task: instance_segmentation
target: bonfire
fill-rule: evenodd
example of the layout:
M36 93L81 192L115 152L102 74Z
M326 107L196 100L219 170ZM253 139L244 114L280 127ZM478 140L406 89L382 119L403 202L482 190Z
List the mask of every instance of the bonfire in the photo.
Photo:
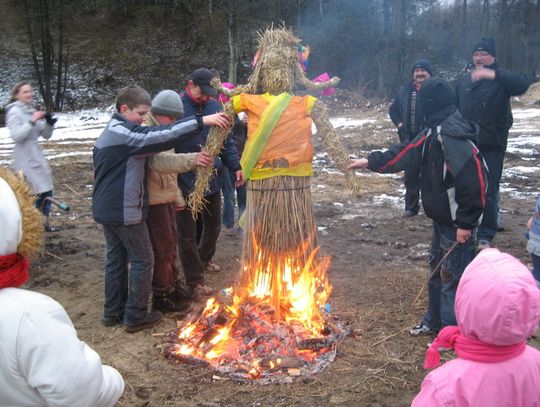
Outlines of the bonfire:
M241 162L247 182L247 206L244 216L244 235L241 276L238 286L227 290L218 298L211 298L196 318L182 327L167 334L164 339L166 355L181 362L205 365L237 379L263 382L290 381L292 377L314 374L326 367L335 358L337 343L349 333L346 324L331 319L328 313L331 288L327 273L330 258L319 255L310 186L313 154L311 127L313 119L326 150L338 168L345 173L346 181L350 189L357 190L354 172L347 169L348 157L330 122L324 104L312 96L296 96L292 94L295 83L317 92L338 84L339 78L317 83L307 80L298 56L299 39L285 28L267 30L261 34L253 72L248 83L232 90L222 87L217 78L212 85L232 99L223 108L232 117L241 110L248 115L248 138ZM202 208L212 169L198 168L195 188L188 200L194 217ZM214 127L210 133L205 149L215 157L219 154L228 132Z

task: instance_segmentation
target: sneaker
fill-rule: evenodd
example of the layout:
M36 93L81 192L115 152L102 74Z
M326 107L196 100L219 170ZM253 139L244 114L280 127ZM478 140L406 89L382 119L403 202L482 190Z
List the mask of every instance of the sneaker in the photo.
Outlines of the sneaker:
M101 321L104 326L107 327L113 327L119 325L120 325L124 322L122 322L123 318L119 316L116 316L112 317L103 317Z
M209 286L205 284L200 284L196 286L195 286L193 290L194 294L199 297L211 296L214 294L215 290Z
M149 313L143 318L139 321L135 323L130 324L126 324L126 329L125 329L127 333L134 333L154 326L160 321L161 317L161 312L154 311Z
M427 335L435 334L436 332L433 330L428 326L423 323L425 322L420 322L420 323L412 327L409 331L412 336Z
M154 296L152 303L152 311L160 311L166 313L171 312L175 313L186 314L190 312L192 308L188 301L184 299L180 299L176 297L174 292L167 295Z
M416 212L409 210L407 210L403 213L402 218L408 218L413 217L417 215L417 212Z
M491 242L482 240L480 240L477 247L477 251L480 251L484 249L492 247L491 246Z
M210 261L205 263L204 262L203 267L205 272L213 273L217 273L221 272L221 267L214 263Z

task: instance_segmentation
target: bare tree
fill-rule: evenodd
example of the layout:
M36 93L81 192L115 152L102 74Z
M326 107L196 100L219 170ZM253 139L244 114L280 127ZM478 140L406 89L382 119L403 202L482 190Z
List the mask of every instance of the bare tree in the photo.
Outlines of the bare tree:
M39 92L42 97L46 109L50 111L61 109L64 82L66 78L63 72L67 67L64 57L65 40L64 31L65 27L64 0L23 0L23 18L26 29L26 35L32 58L35 73L38 83ZM53 37L53 29L57 35L56 45ZM54 29L50 24L54 23Z

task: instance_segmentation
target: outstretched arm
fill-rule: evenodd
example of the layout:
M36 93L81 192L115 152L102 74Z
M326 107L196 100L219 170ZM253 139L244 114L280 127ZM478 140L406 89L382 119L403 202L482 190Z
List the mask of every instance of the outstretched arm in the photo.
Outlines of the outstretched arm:
M318 100L314 104L311 115L313 120L317 128L317 131L321 138L326 151L327 151L339 170L345 174L347 185L350 188L355 192L359 189L355 175L354 169L348 167L349 163L348 155L335 131L335 130L330 122L328 112L326 106Z

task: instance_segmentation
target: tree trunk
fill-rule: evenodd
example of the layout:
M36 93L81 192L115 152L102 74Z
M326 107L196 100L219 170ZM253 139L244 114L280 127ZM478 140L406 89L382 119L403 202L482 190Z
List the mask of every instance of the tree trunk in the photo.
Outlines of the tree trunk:
M482 8L481 17L479 27L480 25L480 35L484 32L488 32L489 24L489 22L490 0L484 0Z
M237 82L238 60L238 36L236 20L235 11L236 6L229 9L228 20L228 32L229 54L229 66L228 81L234 84L238 83Z
M55 100L54 107L56 111L62 110L63 88L63 77L64 59L63 61L64 53L64 0L59 0L58 15L58 57L57 66L56 89L56 95Z
M467 28L467 0L463 0L462 5L462 14L461 18L462 22L461 35L462 33L461 43L461 47L464 53L464 55L468 55L467 51L468 47Z

